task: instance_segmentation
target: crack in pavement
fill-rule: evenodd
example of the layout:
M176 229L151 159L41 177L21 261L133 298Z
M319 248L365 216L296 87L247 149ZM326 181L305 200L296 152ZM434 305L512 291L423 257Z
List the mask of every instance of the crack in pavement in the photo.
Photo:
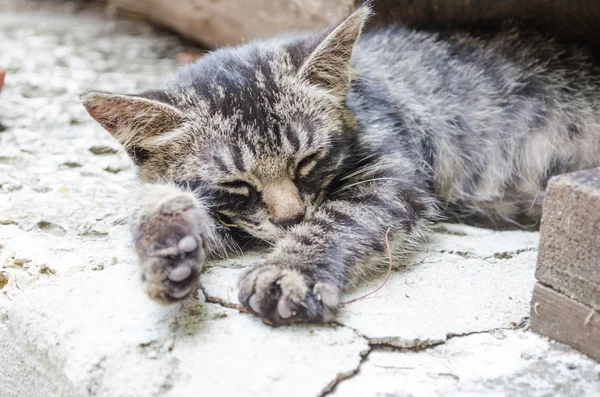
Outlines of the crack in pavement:
M331 323L337 327L347 328L353 332L358 338L366 340L368 343L369 347L367 351L361 354L361 359L356 368L350 371L337 374L335 379L332 380L322 391L318 396L321 397L326 396L336 389L338 384L357 375L363 362L365 361L370 352L374 350L373 345L369 343L369 339L353 328L335 321ZM203 294L207 303L218 305L225 308L235 309L243 313L255 315L237 305L209 295L200 283L199 288ZM264 324L268 325L270 324L266 323Z
M222 307L236 310L241 313L249 314L255 316L255 314L246 309L239 305L229 302L225 301L222 299L210 296L206 291L201 283L199 285L199 289L203 294L207 303L214 304L218 305Z
M359 375L362 366L372 351L385 350L397 352L421 352L444 344L453 339L461 338L479 334L498 334L505 330L512 330L527 329L529 325L529 317L524 317L517 323L508 323L504 326L486 330L473 331L459 334L448 333L444 340L427 340L421 341L413 346L407 347L402 347L389 343L373 340L376 338L371 338L352 327L337 321L332 322L333 325L351 330L358 338L366 340L369 346L367 351L361 354L361 360L353 370L337 374L335 378L318 394L318 397L325 397L331 395L340 384ZM243 313L255 315L238 305L209 295L201 284L199 288L202 292L207 303L218 305L225 308L234 309Z
M329 395L334 392L338 385L345 381L345 380L353 378L358 375L363 364L366 360L369 355L374 350L369 344L369 348L365 354L361 358L360 362L354 370L344 373L338 374L335 379L328 384L322 391L322 392L318 394L318 397L324 397Z
M505 260L512 259L524 253L537 251L537 247L531 247L525 248L517 249L513 251L509 250L496 252L491 255L483 256L477 253L468 251L454 250L447 250L443 249L439 250L419 251L420 252L434 252L442 254L447 254L456 255L467 259L479 259L484 261L490 264L497 264L497 261L490 261L490 259ZM410 266L419 265L425 263L425 259L424 259Z
M386 343L372 343L370 338L363 335L355 329L338 322L334 322L335 324L352 330L360 337L366 339L369 343L369 349L363 356L357 366L354 370L344 374L340 374L320 393L318 397L325 397L331 395L336 389L338 385L349 379L351 379L359 375L362 366L366 361L368 357L373 351L384 350L398 352L421 352L445 344L450 340L467 337L480 334L488 334L492 335L507 330L527 330L529 327L529 317L524 317L518 324L509 328L501 327L494 328L489 330L475 331L459 334L454 334L450 333L446 335L446 339L442 341L425 341L413 347L401 347Z

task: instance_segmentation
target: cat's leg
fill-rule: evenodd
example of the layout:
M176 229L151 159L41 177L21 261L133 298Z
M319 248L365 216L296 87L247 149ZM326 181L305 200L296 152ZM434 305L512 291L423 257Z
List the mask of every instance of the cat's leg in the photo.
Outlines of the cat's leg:
M145 290L150 298L162 304L166 304L182 300L197 290L199 277L205 257L213 247L218 237L214 222L201 202L190 192L168 184L146 184L139 187L134 194L132 200L133 209L130 218L130 226L141 269L141 275Z
M241 279L239 297L240 302L270 322L277 324L300 321L317 322L328 322L332 320L339 308L343 291L351 283L373 271L387 261L386 232L388 228L392 254L396 259L425 237L428 220L434 218L437 212L434 197L427 191L409 182L383 181L360 184L325 202L310 219L295 226L281 239L265 263L248 271Z

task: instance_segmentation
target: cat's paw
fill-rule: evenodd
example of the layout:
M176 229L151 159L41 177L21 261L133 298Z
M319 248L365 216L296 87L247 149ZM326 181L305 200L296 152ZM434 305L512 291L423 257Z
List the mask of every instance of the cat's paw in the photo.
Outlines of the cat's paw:
M281 324L302 322L319 323L328 323L334 319L340 304L340 292L337 287L323 282L312 283L310 278L296 270L272 264L263 264L253 268L243 275L240 281L239 301L247 308L259 315L267 322L273 324Z
M205 256L205 250L200 221L201 217L195 204L183 196L162 204L156 211L145 219L136 240L136 247L140 261L142 280L145 289L149 297L162 304L167 304L182 300L196 291Z

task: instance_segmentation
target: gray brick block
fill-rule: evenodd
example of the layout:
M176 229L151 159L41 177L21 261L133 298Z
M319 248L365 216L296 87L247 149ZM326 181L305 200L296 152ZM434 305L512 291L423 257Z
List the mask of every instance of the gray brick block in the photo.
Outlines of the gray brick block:
M543 209L540 243L536 274L538 281L569 297L590 307L597 311L600 310L600 168L568 174L552 178L549 183Z

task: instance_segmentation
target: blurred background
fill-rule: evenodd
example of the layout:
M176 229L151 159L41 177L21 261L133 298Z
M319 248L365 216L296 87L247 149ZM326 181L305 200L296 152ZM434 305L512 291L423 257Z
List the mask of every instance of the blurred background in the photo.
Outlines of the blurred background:
M70 0L0 0L0 12L4 13L4 19L35 12L40 13L57 13L75 18L93 15L97 18L103 18L107 23L118 20L133 20L144 21L167 29L179 35L195 49L177 54L177 62L187 62L195 60L202 50L241 43L252 38L271 35L282 31L315 29L338 21L354 7L366 0ZM445 29L454 28L491 31L498 30L508 25L541 30L561 40L582 42L591 47L595 54L600 53L600 1L594 0L369 0L375 12L368 28L395 23L399 23L422 29ZM4 82L6 62L2 63L1 53L7 51L6 45L0 48L0 91Z
M365 0L107 0L99 2L99 6L104 5L107 14L151 20L168 27L209 47L235 44L254 37L269 35L291 29L312 29L336 22L357 5L363 4ZM455 27L496 29L507 23L514 23L527 28L536 27L566 39L581 39L593 42L598 36L598 23L600 19L600 2L596 0L370 0L375 12L370 26L399 22L423 28L442 28Z

